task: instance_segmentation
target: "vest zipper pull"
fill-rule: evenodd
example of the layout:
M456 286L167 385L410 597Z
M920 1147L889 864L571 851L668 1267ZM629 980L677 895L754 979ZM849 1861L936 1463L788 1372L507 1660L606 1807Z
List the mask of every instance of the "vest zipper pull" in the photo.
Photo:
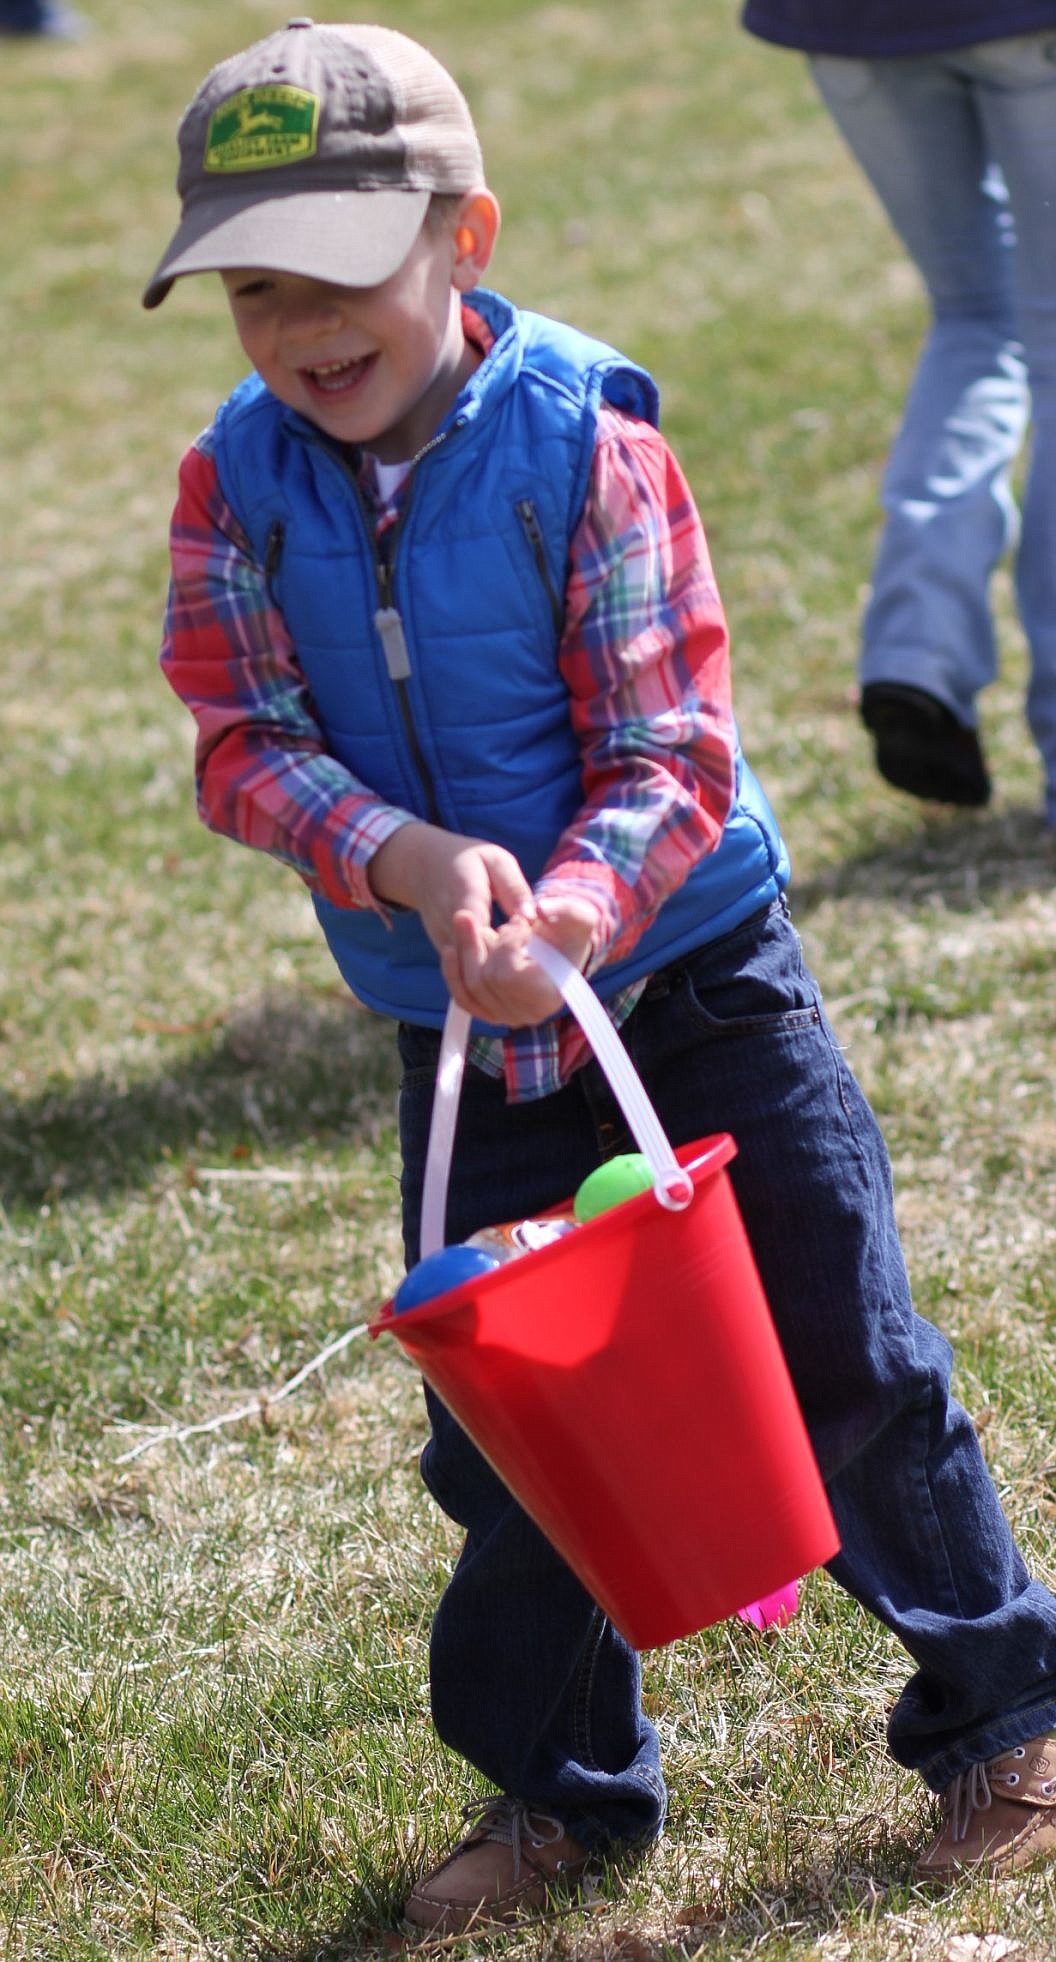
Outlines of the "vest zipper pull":
M384 606L375 611L374 622L382 643L388 675L392 681L403 681L409 679L411 672L410 659L401 617L397 609L391 606Z

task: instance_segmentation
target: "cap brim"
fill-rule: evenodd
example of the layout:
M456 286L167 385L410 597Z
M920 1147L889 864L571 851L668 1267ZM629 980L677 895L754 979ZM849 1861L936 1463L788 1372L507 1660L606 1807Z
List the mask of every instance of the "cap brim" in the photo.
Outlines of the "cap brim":
M375 286L387 279L402 265L418 236L431 196L430 190L378 190L372 191L320 191L278 194L265 200L257 196L241 205L229 197L189 213L180 225L143 294L142 305L147 308L159 306L175 280L187 274L255 266L349 286Z

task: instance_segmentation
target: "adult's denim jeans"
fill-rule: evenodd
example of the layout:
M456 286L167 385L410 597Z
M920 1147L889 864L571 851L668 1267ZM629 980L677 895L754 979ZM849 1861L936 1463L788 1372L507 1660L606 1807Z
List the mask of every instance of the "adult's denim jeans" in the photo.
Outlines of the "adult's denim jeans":
M939 1790L966 1766L1056 1725L1056 1600L1029 1577L1012 1540L970 1420L948 1394L950 1350L945 1338L913 1312L892 1210L888 1161L876 1124L831 1032L783 901L653 979L623 1033L672 1143L729 1130L739 1147L729 1170L842 1536L832 1574L899 1635L918 1666L889 1720L891 1752ZM431 1650L432 1711L440 1736L503 1790L557 1814L586 1845L652 1836L662 1825L665 1797L656 1732L641 1711L638 1661L433 1395L427 1391L433 1433L421 1459L424 1479L439 1504L466 1532L465 1544L435 1618ZM447 1238L457 1240L486 1224L536 1213L567 1198L601 1157L633 1147L598 1067L592 1062L561 1091L538 1102L507 1106L501 1083L467 1069L454 1152ZM435 1032L401 1026L405 1236L408 1260L417 1256L419 1205L438 1042ZM628 1436L623 1475L633 1478L636 1454L662 1412L643 1412L642 1435ZM701 1383L700 1423L708 1423L708 1384ZM654 1313L662 1333L665 1301L659 1288Z
M1056 819L1056 30L931 55L870 60L815 56L809 64L822 97L924 278L933 317L883 483L885 518L863 630L861 682L898 681L923 687L944 701L964 724L974 724L976 695L997 672L989 587L994 566L1017 532L1009 475L1030 415L1034 427L1016 564L1017 599L1031 659L1026 715L1044 763L1048 821Z

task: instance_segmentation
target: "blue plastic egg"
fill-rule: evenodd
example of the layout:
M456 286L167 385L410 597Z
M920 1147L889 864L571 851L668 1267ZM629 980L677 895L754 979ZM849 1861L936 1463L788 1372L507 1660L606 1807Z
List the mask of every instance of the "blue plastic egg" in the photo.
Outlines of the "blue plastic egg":
M484 1249L462 1244L455 1244L438 1250L427 1256L411 1269L396 1292L392 1305L394 1314L403 1313L488 1272L501 1265L495 1256Z

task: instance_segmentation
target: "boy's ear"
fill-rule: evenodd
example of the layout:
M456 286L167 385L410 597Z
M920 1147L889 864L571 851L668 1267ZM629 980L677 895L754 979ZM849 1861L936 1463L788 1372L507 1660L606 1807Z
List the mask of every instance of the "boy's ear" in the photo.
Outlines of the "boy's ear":
M489 190L483 188L465 194L455 216L452 228L455 252L451 283L458 292L469 292L480 282L490 262L500 227L500 212L497 200Z

